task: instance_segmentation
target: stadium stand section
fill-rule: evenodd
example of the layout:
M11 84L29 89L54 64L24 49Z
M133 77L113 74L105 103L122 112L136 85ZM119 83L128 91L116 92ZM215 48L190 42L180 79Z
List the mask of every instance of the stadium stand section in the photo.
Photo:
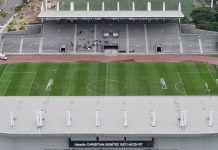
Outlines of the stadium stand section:
M180 53L179 38L179 25L177 24L148 24L147 26L148 36L149 52L155 53L156 51L157 53L157 48L156 50L157 45L161 46L161 52L168 53L172 53L170 52L176 53Z
M112 49L117 52L135 54L154 54L158 53L175 54L216 54L218 50L216 43L218 39L218 33L198 30L192 25L180 25L180 19L184 16L181 10L180 2L177 10L166 10L163 4L163 10L151 10L151 3L148 3L147 10L135 10L132 3L132 10L122 10L121 11L117 3L117 10L104 10L102 6L102 10L89 10L87 3L87 10L80 11L74 10L74 6L72 2L69 11L65 10L58 10L59 2L56 7L57 10L46 8L47 5L45 0L42 4L41 12L38 17L42 19L43 23L41 27L41 31L38 31L39 27L25 31L17 32L18 36L3 35L1 43L1 47L4 53L15 53L45 54L60 53L60 51L70 54L81 54L85 53L90 54L104 54L105 49ZM37 34L34 32L41 32Z
M66 51L70 51L72 48L70 47L72 47L70 43L72 43L74 38L74 25L70 24L71 23L62 22L54 23L51 21L52 22L48 22L44 23L43 27L42 38L43 42L42 43L42 51L46 53L56 53L60 51L61 46L66 46Z

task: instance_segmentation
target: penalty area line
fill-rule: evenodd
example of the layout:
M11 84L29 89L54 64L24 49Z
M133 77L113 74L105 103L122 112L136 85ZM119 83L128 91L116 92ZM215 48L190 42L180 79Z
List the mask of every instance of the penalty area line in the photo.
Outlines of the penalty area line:
M11 82L11 80L0 80L3 81L7 81L7 85L4 91L1 95L4 96Z

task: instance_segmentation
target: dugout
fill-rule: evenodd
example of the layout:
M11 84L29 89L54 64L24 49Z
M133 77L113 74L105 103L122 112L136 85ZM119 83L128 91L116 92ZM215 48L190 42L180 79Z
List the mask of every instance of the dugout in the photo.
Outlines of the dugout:
M117 43L105 43L103 47L104 47L104 50L113 50L118 51L119 49L119 44Z

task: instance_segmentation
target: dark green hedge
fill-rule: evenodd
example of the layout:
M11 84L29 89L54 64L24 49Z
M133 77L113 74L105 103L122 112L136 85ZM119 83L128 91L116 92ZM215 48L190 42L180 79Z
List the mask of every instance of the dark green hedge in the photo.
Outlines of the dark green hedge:
M198 28L211 31L217 31L218 33L218 5L215 5L217 6L213 6L215 7L211 9L210 7L199 7L193 10L191 14L192 21L196 24L197 28Z

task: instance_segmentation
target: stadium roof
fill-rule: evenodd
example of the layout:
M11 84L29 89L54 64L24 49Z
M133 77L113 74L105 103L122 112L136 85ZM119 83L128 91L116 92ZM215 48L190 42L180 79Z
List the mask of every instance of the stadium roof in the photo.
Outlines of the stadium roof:
M39 15L37 16L40 18L57 18L61 19L66 18L72 18L76 19L83 18L87 19L100 18L107 18L105 19L114 18L120 19L125 18L133 19L140 18L180 18L184 17L183 13L180 11L54 11L50 10L48 11L41 11Z
M44 97L40 96L32 97L13 97L0 97L0 134L23 135L69 135L88 134L92 135L109 134L123 135L121 134L136 135L177 135L188 135L211 134L218 133L218 97L209 96L199 97L201 96L189 97L178 97L160 96L154 97L150 96L146 97L99 97L49 97ZM40 121L40 116L39 111L43 112Z

